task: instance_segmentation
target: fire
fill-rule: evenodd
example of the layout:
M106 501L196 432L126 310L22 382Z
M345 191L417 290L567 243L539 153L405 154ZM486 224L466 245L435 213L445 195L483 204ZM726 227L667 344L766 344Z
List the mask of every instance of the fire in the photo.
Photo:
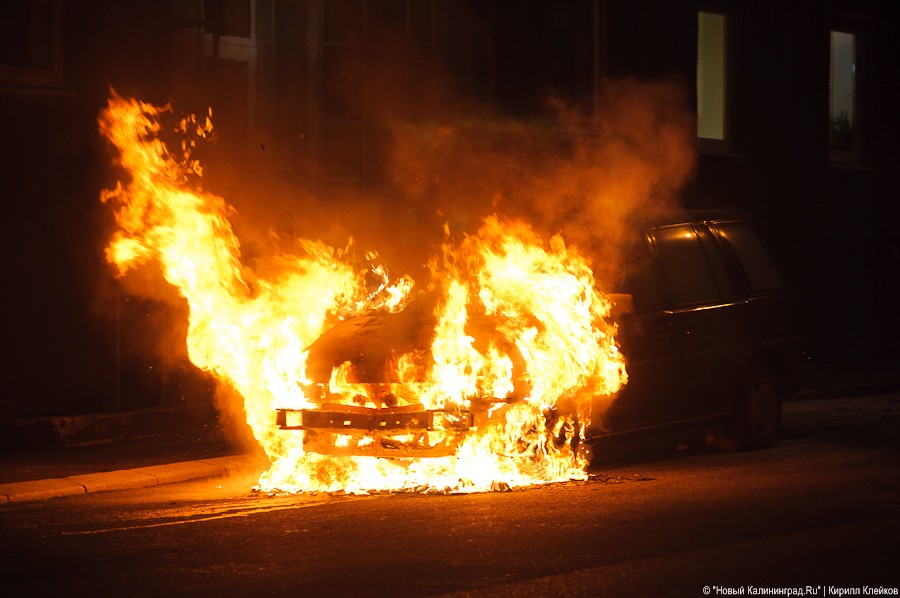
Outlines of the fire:
M454 243L447 229L441 254L430 261L432 275L423 292L435 297L426 346L390 356L387 377L374 385L360 379L350 361L335 366L326 382L317 384L307 371L311 345L327 330L365 315L404 314L418 287L408 276L392 281L382 266L355 266L350 254L317 241L299 240L294 251L270 256L264 268L252 268L241 261L240 243L230 223L234 213L223 199L202 189L202 166L190 156L195 144L212 130L211 119L184 118L174 129L184 140L177 155L162 140L162 120L172 110L113 95L100 117L101 131L119 152L119 163L129 177L101 195L101 201L114 206L118 228L105 254L121 275L146 263L156 263L190 307L187 347L192 362L241 394L250 430L269 458L271 467L259 479L259 489L295 492L337 491L364 493L377 490L478 491L584 478L587 460L578 447L590 418L591 401L597 396L611 397L626 380L624 361L615 344L614 327L607 322L610 300L598 290L589 262L558 235L545 244L526 224L490 216L476 233ZM356 414L409 413L409 422L424 414L435 419L427 429L412 424L386 441L381 434L339 430L323 435L335 455L310 450L311 430L279 430L275 418L276 408L307 413L324 408L323 397L350 420ZM388 459L364 453L377 447L411 447L408 452ZM465 414L474 414L468 425L460 426Z

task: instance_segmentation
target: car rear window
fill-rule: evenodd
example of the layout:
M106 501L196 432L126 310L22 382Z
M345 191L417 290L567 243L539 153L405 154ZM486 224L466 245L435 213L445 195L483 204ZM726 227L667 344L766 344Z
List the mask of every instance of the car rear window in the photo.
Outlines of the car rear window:
M777 289L783 287L783 281L774 263L749 222L726 222L724 223L716 223L715 227L718 231L721 238L725 240L733 249L744 270L753 292L761 292Z

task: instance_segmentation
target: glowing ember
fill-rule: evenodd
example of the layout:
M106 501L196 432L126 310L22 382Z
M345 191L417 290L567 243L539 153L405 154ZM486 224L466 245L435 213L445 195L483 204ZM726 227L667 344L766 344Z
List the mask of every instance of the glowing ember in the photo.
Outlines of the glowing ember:
M583 478L587 461L577 447L590 418L591 399L599 395L612 396L625 381L624 362L614 342L614 328L606 323L610 301L597 290L589 263L557 235L546 245L523 223L491 216L477 233L454 245L447 236L440 255L431 260L432 281L419 293L426 298L424 346L385 349L387 357L367 376L360 364L341 360L324 366L325 381L312 376L310 354L326 331L411 317L417 288L407 276L393 282L382 267L357 268L345 254L320 242L298 240L298 251L270 256L262 276L241 261L239 244L228 218L233 214L222 198L201 190L201 166L189 155L194 142L184 141L177 156L160 140L160 118L171 110L113 96L100 118L101 131L117 148L128 180L102 193L101 200L114 205L119 228L107 249L107 258L121 273L153 261L189 304L188 353L192 363L234 388L243 398L248 424L272 463L259 481L260 489L296 492L400 490L471 492ZM339 426L373 414L404 419L393 432ZM212 130L211 122L187 118L175 128L185 139L202 138ZM304 415L302 430L278 429L275 409ZM348 422L308 423L330 409ZM324 434L312 427L338 426Z

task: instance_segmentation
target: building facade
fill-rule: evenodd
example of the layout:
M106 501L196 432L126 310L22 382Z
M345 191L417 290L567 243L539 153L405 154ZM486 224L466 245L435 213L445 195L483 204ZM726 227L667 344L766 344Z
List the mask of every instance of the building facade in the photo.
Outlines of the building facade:
M119 93L202 113L212 105L218 143L211 170L226 191L244 167L273 174L279 190L326 197L336 189L355 188L357 197L383 192L391 179L387 160L397 122L416 125L444 118L546 120L549 96L590 113L609 80L666 81L680 88L696 125L696 166L680 197L686 208L732 207L752 214L808 309L806 326L813 354L827 356L856 351L894 351L900 336L900 235L897 231L898 97L900 65L900 8L892 0L689 0L227 0L115 1L17 0L4 3L0 57L0 107L3 117L3 185L8 225L4 237L4 337L13 351L3 364L9 399L3 402L5 417L120 410L177 402L209 391L209 381L149 340L183 335L184 308L175 301L141 300L121 294L102 257L112 218L97 200L99 190L115 182L110 152L96 131L96 117L112 87ZM289 201L275 210L283 224L297 217Z

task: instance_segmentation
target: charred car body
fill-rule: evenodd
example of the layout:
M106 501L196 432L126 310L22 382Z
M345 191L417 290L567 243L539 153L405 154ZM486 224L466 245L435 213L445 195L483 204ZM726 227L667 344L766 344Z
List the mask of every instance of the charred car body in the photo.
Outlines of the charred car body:
M485 418L506 406L524 399L529 391L522 354L503 332L504 317L478 316L467 321L466 334L473 338L476 349L483 353L490 342L510 358L514 387L502 397L476 396L459 405L428 409L423 404L417 386L425 382L400 382L397 356L410 356L409 370L427 372L431 354L428 348L434 335L437 294L430 292L417 295L402 311L395 313L380 312L349 318L326 331L309 348L306 372L312 383L304 388L305 394L319 405L314 409L278 409L277 422L281 429L305 430L304 448L321 454L390 457L435 457L452 455L465 433L486 423ZM336 376L344 378L344 385L357 388L350 405L344 399L344 394L332 394L328 388Z
M738 212L686 212L644 229L629 250L629 275L612 295L617 342L626 360L629 381L610 405L608 397L598 399L589 417L568 409L564 401L546 412L547 430L557 443L577 443L579 438L637 432L684 424L725 424L729 435L743 448L764 448L775 442L780 424L781 404L802 382L804 357L797 328L796 302L759 239L750 220ZM315 409L278 409L277 424L284 430L303 430L305 450L322 454L425 457L452 455L464 434L483 425L493 413L525 398L530 390L521 353L505 332L502 316L471 317L465 329L477 346L499 345L511 361L514 387L502 397L474 397L462 407L427 409L407 384L399 385L397 355L408 355L427 363L435 326L434 297L424 294L398 313L378 313L350 318L327 331L308 348L307 375L313 382L304 393L316 403ZM351 405L329 392L329 383L342 367L359 389ZM589 419L590 427L582 431L580 422Z

